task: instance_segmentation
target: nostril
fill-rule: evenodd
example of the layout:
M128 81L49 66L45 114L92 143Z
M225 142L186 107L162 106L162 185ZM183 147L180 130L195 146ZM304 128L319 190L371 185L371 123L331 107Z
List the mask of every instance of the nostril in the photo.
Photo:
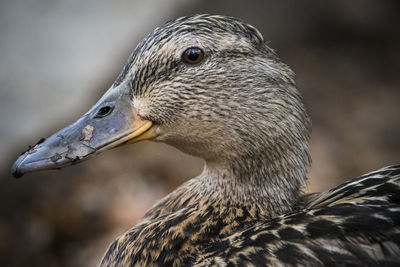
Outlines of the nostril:
M113 106L105 106L101 108L100 108L97 113L95 117L96 118L101 118L106 116L110 114L114 108Z

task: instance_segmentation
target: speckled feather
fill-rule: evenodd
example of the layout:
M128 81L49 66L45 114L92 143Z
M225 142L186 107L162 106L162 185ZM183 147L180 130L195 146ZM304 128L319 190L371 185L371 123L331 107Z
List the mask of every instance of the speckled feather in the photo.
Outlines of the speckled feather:
M400 260L400 180L400 166L384 168L319 194L303 195L300 191L306 180L306 172L310 162L308 143L311 124L300 95L296 88L291 70L279 60L255 28L231 17L207 15L196 15L177 19L157 28L138 45L114 84L114 88L124 82L129 82L133 102L141 117L154 122L160 133L156 140L170 144L187 153L203 158L206 163L202 173L184 184L160 201L146 213L141 222L117 239L110 247L101 262L101 266L270 266L296 265L315 266L324 265L339 266L354 265L369 266L399 264ZM192 67L182 61L181 54L189 47L199 47L206 53L203 62Z
M198 202L188 198L186 189L191 189L189 184L184 185L149 211L141 223L126 233L112 244L103 261L102 266L126 265L149 266L271 266L293 265L318 266L324 265L335 266L351 265L356 266L372 266L395 265L399 263L400 247L400 166L390 166L357 178L324 193L304 196L292 212L270 219L265 219L262 208L251 204L239 207L231 204L228 200L222 200L218 203L204 199Z

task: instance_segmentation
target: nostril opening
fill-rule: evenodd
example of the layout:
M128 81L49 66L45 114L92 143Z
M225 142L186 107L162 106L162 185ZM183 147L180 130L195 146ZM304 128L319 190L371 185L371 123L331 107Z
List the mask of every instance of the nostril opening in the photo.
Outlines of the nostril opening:
M114 108L113 106L105 106L101 108L100 108L97 113L95 117L96 118L101 118L106 116L110 114Z

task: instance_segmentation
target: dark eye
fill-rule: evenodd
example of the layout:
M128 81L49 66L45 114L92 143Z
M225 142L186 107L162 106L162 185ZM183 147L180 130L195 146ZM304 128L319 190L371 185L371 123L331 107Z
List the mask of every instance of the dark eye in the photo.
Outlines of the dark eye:
M105 106L101 108L100 108L97 113L95 117L96 118L101 118L106 116L110 114L114 108L113 106Z
M183 61L188 64L193 65L200 63L203 59L204 57L204 53L202 49L196 47L192 47L185 50L182 56Z

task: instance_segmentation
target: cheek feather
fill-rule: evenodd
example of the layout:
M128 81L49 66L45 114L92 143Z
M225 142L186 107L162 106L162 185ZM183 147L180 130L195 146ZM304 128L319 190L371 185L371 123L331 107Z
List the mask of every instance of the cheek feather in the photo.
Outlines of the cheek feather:
M133 107L137 110L138 114L142 117L147 117L150 115L151 107L151 101L150 99L145 97L141 97L140 99L138 98L134 98L132 102L133 103Z

